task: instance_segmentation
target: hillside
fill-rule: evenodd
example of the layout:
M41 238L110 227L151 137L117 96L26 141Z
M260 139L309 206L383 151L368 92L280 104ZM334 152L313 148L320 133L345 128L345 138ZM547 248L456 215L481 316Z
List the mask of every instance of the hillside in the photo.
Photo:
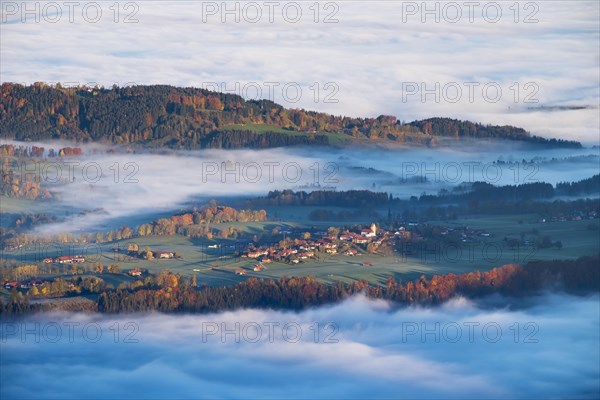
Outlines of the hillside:
M351 118L304 110L288 109L268 100L246 101L238 95L218 93L196 88L181 88L161 85L151 86L114 87L110 89L81 87L66 88L38 83L28 86L4 82L1 87L0 118L0 138L26 140L67 139L82 142L99 142L117 144L135 144L153 147L166 147L180 149L219 148L259 148L298 145L341 145L357 141L380 142L435 146L441 138L448 141L463 138L494 138L520 141L553 147L581 147L581 143L533 136L521 128L510 126L492 126L444 118L435 118L405 123L392 116L380 116L376 118Z

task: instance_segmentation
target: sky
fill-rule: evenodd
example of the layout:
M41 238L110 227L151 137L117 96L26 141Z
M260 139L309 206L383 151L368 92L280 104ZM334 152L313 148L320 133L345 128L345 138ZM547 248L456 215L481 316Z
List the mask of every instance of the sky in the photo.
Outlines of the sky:
M0 398L47 399L94 398L361 398L456 398L497 399L594 398L598 395L600 364L598 344L599 297L574 297L562 294L549 294L528 300L494 298L475 302L459 297L437 308L396 308L384 301L376 301L357 296L335 305L306 310L300 313L250 309L206 315L167 315L161 314L115 315L47 313L1 324L2 356L0 360Z
M248 99L267 98L283 105L343 115L373 117L388 113L406 121L436 116L464 119L485 123L519 125L537 135L580 140L587 144L598 144L600 68L600 7L597 1L479 2L471 8L463 2L397 2L390 1L274 2L230 2L194 1L80 2L71 8L67 2L3 2L1 9L0 81L31 84L36 81L59 82L67 86L96 83L101 85L162 84L201 87L240 94Z

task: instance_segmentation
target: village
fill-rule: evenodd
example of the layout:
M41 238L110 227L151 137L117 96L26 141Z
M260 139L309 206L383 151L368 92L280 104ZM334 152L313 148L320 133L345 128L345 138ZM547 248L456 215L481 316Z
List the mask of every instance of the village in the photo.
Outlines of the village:
M245 268L238 268L234 272L239 275L246 275L249 271L258 272L267 269L267 264L274 262L284 263L293 265L321 261L325 257L358 257L368 255L423 257L430 257L431 252L439 251L447 246L467 246L472 249L478 246L484 247L492 241L495 248L506 246L512 247L516 246L529 247L538 245L526 236L519 240L506 238L500 239L488 230L461 225L440 225L423 222L407 222L394 229L385 229L375 224L345 228L330 227L326 232L303 232L299 230L284 231L289 236L278 242L261 244L252 242L237 256L256 262ZM365 261L360 264L364 267L373 266L374 258L365 256Z
M546 218L540 217L525 224L520 233L506 236L483 229L487 223L474 224L477 228L461 223L441 223L402 221L393 224L377 223L362 225L320 227L292 227L284 225L274 227L272 235L265 240L218 241L203 243L202 260L191 259L178 253L181 249L156 249L130 242L123 246L119 245L112 247L114 263L105 267L84 255L60 255L37 259L50 268L46 273L62 266L71 268L65 273L73 275L90 274L98 276L104 271L137 279L147 275L148 269L139 267L121 269L118 263L138 260L151 261L160 263L175 260L200 263L192 272L198 272L208 270L200 264L209 262L211 270L244 275L268 270L271 262L292 265L299 265L352 258L359 258L354 263L363 267L371 267L378 263L378 258L373 256L411 257L425 261L437 260L435 252L440 252L448 246L484 247L494 241L494 248L514 249L518 248L531 250L528 254L540 249L552 247L559 249L563 246L561 240L553 240L548 236L540 235L537 228L526 225L569 221L596 220L599 215L595 212L584 213L576 212L571 215L553 215ZM28 291L45 282L37 280L38 274L30 274L28 281L6 277L3 281L4 288L8 290ZM230 259L236 267L227 268ZM211 255L216 258L211 262ZM240 261L248 261L236 265Z
M408 229L403 226L393 230L385 230L374 223L367 227L362 226L346 229L341 234L339 228L330 227L327 232L298 232L286 231L290 237L278 242L261 245L251 244L240 254L240 258L256 260L258 262L251 268L255 272L259 272L266 268L265 265L273 261L291 264L297 264L320 260L325 256L333 256L338 255L350 257L362 256L367 253L372 254L391 254L397 249L399 243L410 241L419 241L424 238L418 233L413 231L419 224L408 224ZM239 275L245 275L248 271L243 268L237 268L234 272ZM361 264L366 267L373 266L371 262L366 261Z
M491 235L486 231L469 229L465 227L455 228L440 226L431 226L426 223L414 223L410 222L389 230L379 227L375 224L347 228L331 227L326 231L280 230L285 239L276 242L260 243L248 242L238 243L242 246L227 246L223 243L207 245L206 249L220 249L229 247L237 249L232 256L220 256L218 260L224 260L232 257L256 261L249 266L231 271L239 275L246 275L248 271L259 272L267 269L266 263L276 262L294 265L304 263L321 261L324 257L358 257L368 254L377 254L388 255L412 251L417 247L405 246L409 244L422 243L428 238L436 237L440 238L457 239L463 242ZM168 260L181 259L177 252L170 250L151 250L148 246L141 248L137 243L129 243L126 248L116 247L112 248L116 260L124 261L136 259L151 260ZM68 256L62 255L55 257L47 257L41 261L46 264L74 265L86 262L85 257L78 255ZM26 290L31 288L33 283L5 282L5 288ZM139 267L123 272L133 278L138 278L148 271ZM115 264L106 269L111 273L119 273L122 271ZM365 267L373 266L372 259L360 263Z

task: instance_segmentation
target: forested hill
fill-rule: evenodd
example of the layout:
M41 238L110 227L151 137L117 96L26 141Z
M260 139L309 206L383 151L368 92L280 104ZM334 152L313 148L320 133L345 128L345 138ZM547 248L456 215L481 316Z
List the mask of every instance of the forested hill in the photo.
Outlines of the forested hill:
M137 144L146 146L185 149L212 148L258 148L294 145L337 145L357 141L384 142L436 146L441 138L455 139L464 138L495 138L521 141L554 147L581 147L581 143L554 139L549 140L531 135L523 129L510 126L491 126L443 118L434 118L405 124L392 116L381 116L377 118L353 118L295 109L287 109L268 100L245 100L238 95L213 92L202 89L165 86L135 86L111 89L82 87L66 88L38 83L28 86L4 82L1 87L0 120L0 138L26 140L67 139L82 142L91 141L118 144Z

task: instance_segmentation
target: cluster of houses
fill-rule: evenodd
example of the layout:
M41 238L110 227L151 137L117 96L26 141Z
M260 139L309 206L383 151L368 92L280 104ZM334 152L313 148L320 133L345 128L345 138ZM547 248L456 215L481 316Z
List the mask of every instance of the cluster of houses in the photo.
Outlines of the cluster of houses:
M346 232L340 235L334 235L322 233L320 239L295 239L283 248L278 245L249 250L241 254L241 258L246 258L255 259L262 263L274 260L285 261L295 264L305 260L314 259L318 258L320 252L332 255L339 253L348 256L357 256L362 254L359 249L351 247L350 244L363 245L373 244L376 248L387 241L393 242L397 237L410 238L412 233L402 228L396 231L387 231L372 224L370 228L361 229L357 232Z
M546 218L542 218L538 219L538 223L557 222L576 221L587 220L591 220L595 219L599 217L598 213L595 211L590 211L586 213L584 212L574 212L570 214L561 214L557 216L554 216Z
M177 254L175 251L165 250L156 250L154 251L150 251L152 258L157 259L172 259L177 258ZM135 248L131 248L126 250L118 248L112 248L113 252L117 253L126 252L127 255L134 258L145 258L147 254L143 251L138 251L138 247L136 245Z
M360 233L352 232L348 232L340 235L339 240L350 242L356 244L365 244L372 243L378 246L387 240L389 240L398 237L402 237L407 239L411 239L411 232L402 227L398 230L393 232L381 228L377 228L373 223L369 229L361 229ZM347 255L356 255L351 252Z
M282 247L282 242L276 245L253 248L241 254L242 258L256 259L260 264L275 260L296 264L308 259L318 259L320 253L326 253L331 255L338 254L352 257L362 255L361 251L378 251L381 245L385 244L392 248L397 248L398 242L419 242L432 235L438 237L445 236L465 242L491 237L490 233L483 229L474 229L466 227L432 226L425 223L408 223L396 229L386 230L373 224L368 228L362 228L351 231L345 231L339 235L334 235L323 232L315 234L319 239L306 240L302 239L294 239L286 242L285 247ZM238 270L239 274L245 274L246 270Z
M125 253L129 256L135 258L146 258L147 255L145 250L139 250L139 245L131 243L126 249L118 247L111 248L114 253ZM166 250L156 250L154 251L150 251L152 258L161 259L173 259L178 257L176 251Z
M434 227L434 233L438 233L444 236L453 236L457 238L463 242L473 241L480 237L491 237L491 233L485 230L481 229L474 229L466 227Z
M302 260L312 259L317 257L317 251L325 251L331 254L336 254L337 245L328 239L323 238L315 241L309 240L304 240L296 239L293 244L284 248L280 248L277 246L271 246L248 251L241 254L241 258L246 258L255 259L262 263L268 263L274 260L288 260L293 263L298 263Z
M43 262L48 264L53 263L64 264L68 264L81 263L85 262L85 258L84 257L79 255L74 255L76 256L60 256L52 258L51 257L45 258L44 257Z
M283 248L269 247L265 249L261 249L253 250L242 253L241 258L247 258L256 259L262 263L268 263L277 258L277 260L290 258L299 262L299 260L304 260L315 257L315 250L318 246L315 242L311 242L304 240L296 240L294 245L287 248Z
M34 286L40 286L42 285L46 282L42 280L35 280L28 282L8 281L4 282L4 288L10 290L15 289L13 288L24 290L28 290L30 289Z
M265 269L264 264L263 266L262 262L260 262L254 266L253 269L254 272L260 272ZM246 275L247 271L245 269L239 268L235 270L235 273L238 275Z

